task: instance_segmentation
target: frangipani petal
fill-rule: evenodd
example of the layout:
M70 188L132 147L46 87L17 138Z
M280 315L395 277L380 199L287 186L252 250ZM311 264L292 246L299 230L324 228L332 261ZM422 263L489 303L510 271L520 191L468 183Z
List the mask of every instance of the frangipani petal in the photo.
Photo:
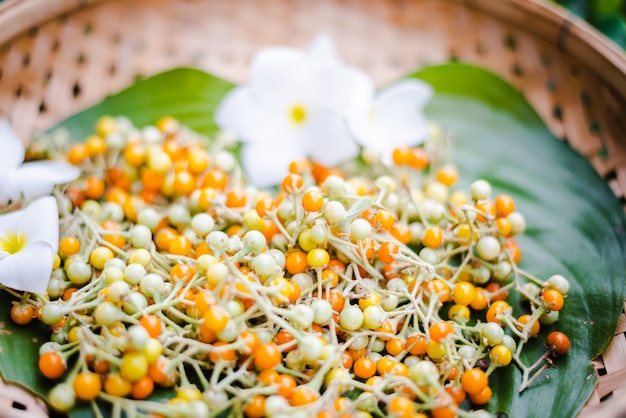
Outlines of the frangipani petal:
M249 84L250 92L254 100L260 105L268 108L276 112L282 112L299 100L304 99L303 95L308 96L313 87L310 82L313 70L310 61L304 52L296 49L285 47L273 47L262 50L254 56L251 66Z
M349 95L350 93L348 105L350 109L357 109L357 111L369 110L372 106L375 94L375 85L369 76L364 72L357 69L351 68L345 71L348 73L350 90Z
M56 252L47 243L41 242L35 242L26 245L19 252L12 254L6 256L0 260L0 283L10 288L21 291L26 291L39 294L46 293L53 266L53 257Z
M319 67L335 67L342 66L343 64L332 39L328 34L318 34L313 40L309 46L308 53L311 60Z
M27 172L33 170L40 172L45 171L46 180L53 182L55 185L68 183L76 179L80 176L80 169L68 163L62 161L44 160L27 162L20 167L19 171Z
M8 239L10 235L16 232L16 227L18 224L20 219L23 214L24 210L18 210L6 214L0 215L0 247L5 247L1 244L4 244L8 243Z
M269 111L253 99L249 88L243 87L232 89L221 102L216 112L216 121L221 130L228 132L234 135L243 142L258 142L260 143L275 140L278 131L287 124L287 118Z
M322 109L314 115L314 119L311 123L312 134L310 154L312 159L316 162L326 166L333 166L351 159L357 156L359 152L359 147L354 141L346 123L339 115L327 109Z
M17 224L17 231L25 236L28 243L43 242L50 246L56 254L58 249L59 233L59 219L57 202L55 198L51 196L47 196L36 200L30 204L22 211Z
M281 142L273 144L254 144L244 145L241 152L241 157L250 183L257 187L262 188L270 187L279 184L282 180L289 172L288 167L291 162L306 156L305 150L300 146L287 146Z
M37 161L23 164L20 168L11 173L11 180L14 193L21 194L31 199L33 199L50 194L56 184L62 184L67 183L77 178L80 174L80 170L72 165L58 161Z
M10 171L6 172L0 171L0 207L7 205L11 201L17 201L20 197L20 193L19 188L15 187L13 179L15 171Z
M375 102L376 123L390 134L391 140L396 146L411 145L417 145L426 139L428 132L428 125L422 111L424 106L433 95L432 86L417 80L403 80L381 91Z
M404 80L388 87L380 92L369 110L354 108L353 112L348 116L348 122L352 132L356 139L362 146L381 152L385 163L390 163L392 150L401 146L414 146L419 144L427 138L429 132L428 123L422 112L425 105L433 94L432 88L427 84L417 80Z
M410 109L414 112L421 111L432 97L434 93L433 87L422 81L415 79L404 79L386 87L380 91L377 97L377 105L391 110L397 110Z
M347 67L321 69L315 72L314 82L316 95L318 99L317 102L320 106L328 107L341 115L346 115L349 109L359 109L371 106L374 89L374 85L366 74L358 70Z
M21 140L13 130L7 119L0 119L0 172L4 171L5 172L15 169L21 165L24 160L25 150L24 145Z

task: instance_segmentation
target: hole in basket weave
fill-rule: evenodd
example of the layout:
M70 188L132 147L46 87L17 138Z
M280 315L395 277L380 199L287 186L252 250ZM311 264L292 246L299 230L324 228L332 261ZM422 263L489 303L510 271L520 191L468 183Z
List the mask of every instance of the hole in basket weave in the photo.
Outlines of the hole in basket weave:
M589 105L591 101L589 95L584 91L580 93L580 99L581 103L585 106L587 106Z
M47 110L46 106L44 102L41 102L39 107L39 111L40 115L41 113L45 113Z
M561 105L555 105L553 108L552 113L554 118L558 120L562 120L563 116L563 112L561 107L559 106Z
M604 146L598 150L596 154L599 159L601 160L605 160L608 158L609 154L609 153L608 149Z
M59 48L60 44L58 39L54 39L54 40L51 46L51 50L53 51L57 51Z
M512 68L512 73L517 76L522 76L523 74L523 70L519 64L519 63L515 62Z
M86 35L87 35L93 32L93 27L91 23L89 22L87 23L86 23L83 29L83 33Z
M81 87L79 83L77 82L76 82L73 87L73 97L76 97L80 95L81 91Z
M26 405L17 401L12 401L12 409L15 409L25 411L28 409Z
M599 133L601 129L601 125L600 122L594 119L594 120L591 121L589 125L589 132L593 134L597 134Z
M606 173L603 177L605 181L615 180L617 177L617 175L615 169L612 169Z
M611 398L612 398L613 394L614 393L608 393L608 394L600 398L600 402L603 402Z
M23 86L19 85L15 92L15 95L18 99L21 96L22 92L22 87Z
M30 55L28 54L26 54L23 59L22 62L22 66L24 67L28 67L30 63Z
M52 71L50 70L48 70L45 75L44 77L44 81L46 85L50 80L52 75Z
M545 53L542 53L540 56L540 62L542 66L546 67L550 66L551 62L551 59L549 55Z
M553 92L557 90L557 86L555 81L551 79L549 79L546 83L546 88L549 92Z
M114 64L112 64L109 69L109 74L111 75L115 75L117 71L116 65Z
M516 50L517 46L517 40L514 35L510 34L507 34L504 39L504 44L507 48L512 50Z
M76 63L79 65L86 63L87 59L84 53L81 52L78 56L76 60Z

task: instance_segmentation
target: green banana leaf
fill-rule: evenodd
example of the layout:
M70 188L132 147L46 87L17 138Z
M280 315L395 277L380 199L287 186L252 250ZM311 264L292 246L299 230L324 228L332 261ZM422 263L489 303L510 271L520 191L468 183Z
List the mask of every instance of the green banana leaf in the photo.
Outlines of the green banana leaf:
M428 115L454 137L454 159L461 173L460 187L467 188L473 179L482 178L490 181L496 192L506 192L514 197L518 208L527 218L527 232L518 240L523 253L520 267L544 279L557 272L570 279L571 289L558 323L542 329L540 336L526 347L524 359L529 364L543 352L545 335L552 330L561 330L571 338L571 349L525 391L518 393L522 373L514 366L498 369L490 379L495 394L485 408L494 413L502 412L512 417L573 417L581 409L597 382L591 359L607 348L613 335L625 296L626 222L622 208L608 187L583 157L552 135L522 95L498 76L479 68L462 64L449 64L425 69L413 75L431 84L437 93L427 109ZM144 80L59 124L70 132L75 140L83 140L92 130L96 119L104 114L125 115L139 126L155 122L161 115L171 115L198 132L209 135L216 131L212 115L220 99L233 87L230 83L194 69L177 69ZM21 327L12 324L7 308L0 311L0 320L4 325L0 334L0 371L6 380L16 382L45 397L51 386L37 371L38 347L48 336L40 325ZM80 405L70 416L89 418L92 414L90 405ZM2 291L0 300L6 308L10 305L10 297ZM514 298L511 302L519 314L523 311L520 301Z

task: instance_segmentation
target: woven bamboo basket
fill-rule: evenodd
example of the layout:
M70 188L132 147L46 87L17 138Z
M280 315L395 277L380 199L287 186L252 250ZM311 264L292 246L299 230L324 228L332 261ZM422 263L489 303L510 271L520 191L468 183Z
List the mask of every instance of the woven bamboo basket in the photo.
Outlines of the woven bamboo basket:
M554 134L585 155L621 201L626 204L626 82L626 55L586 23L564 11L539 0L328 0L309 1L299 0L82 0L5 0L0 7L0 117L9 117L18 133L24 138L49 127L131 84L137 77L150 75L179 66L194 66L235 82L244 80L251 55L261 47L273 45L305 46L319 31L331 34L346 61L367 71L381 85L423 66L457 60L487 67L520 88ZM600 376L598 386L579 416L584 417L626 416L626 316L622 313L614 341L606 352L593 361ZM0 418L47 416L45 405L21 389L0 382Z

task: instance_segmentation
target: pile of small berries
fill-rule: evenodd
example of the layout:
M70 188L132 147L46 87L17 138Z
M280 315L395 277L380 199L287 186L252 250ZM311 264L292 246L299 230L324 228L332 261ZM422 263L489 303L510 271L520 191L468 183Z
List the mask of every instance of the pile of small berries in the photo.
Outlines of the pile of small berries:
M61 239L46 297L21 293L10 314L16 323L25 324L36 318L51 328L50 340L41 346L38 368L45 377L59 382L47 396L52 409L65 412L84 402L110 403L112 416L205 417L221 414L250 417L489 417L483 407L493 395L488 378L496 368L517 366L524 372L521 390L569 349L569 339L558 330L547 335L545 353L530 367L519 358L526 342L539 334L540 326L556 323L569 288L568 280L558 274L542 281L517 267L522 254L515 237L525 230L525 220L508 194L493 196L489 182L477 179L467 192L455 189L458 171L440 156L445 139L435 132L423 147L395 149L391 167L366 159L361 168L329 169L305 160L294 161L277 191L258 190L247 184L234 152L236 145L230 136L219 134L210 142L166 116L153 125L138 130L124 117L101 117L93 135L82 142L70 144L61 135L32 143L32 155L64 159L81 168L83 176L56 194L59 203ZM506 301L512 291L526 299L524 313ZM168 400L150 398L157 387L171 388Z

